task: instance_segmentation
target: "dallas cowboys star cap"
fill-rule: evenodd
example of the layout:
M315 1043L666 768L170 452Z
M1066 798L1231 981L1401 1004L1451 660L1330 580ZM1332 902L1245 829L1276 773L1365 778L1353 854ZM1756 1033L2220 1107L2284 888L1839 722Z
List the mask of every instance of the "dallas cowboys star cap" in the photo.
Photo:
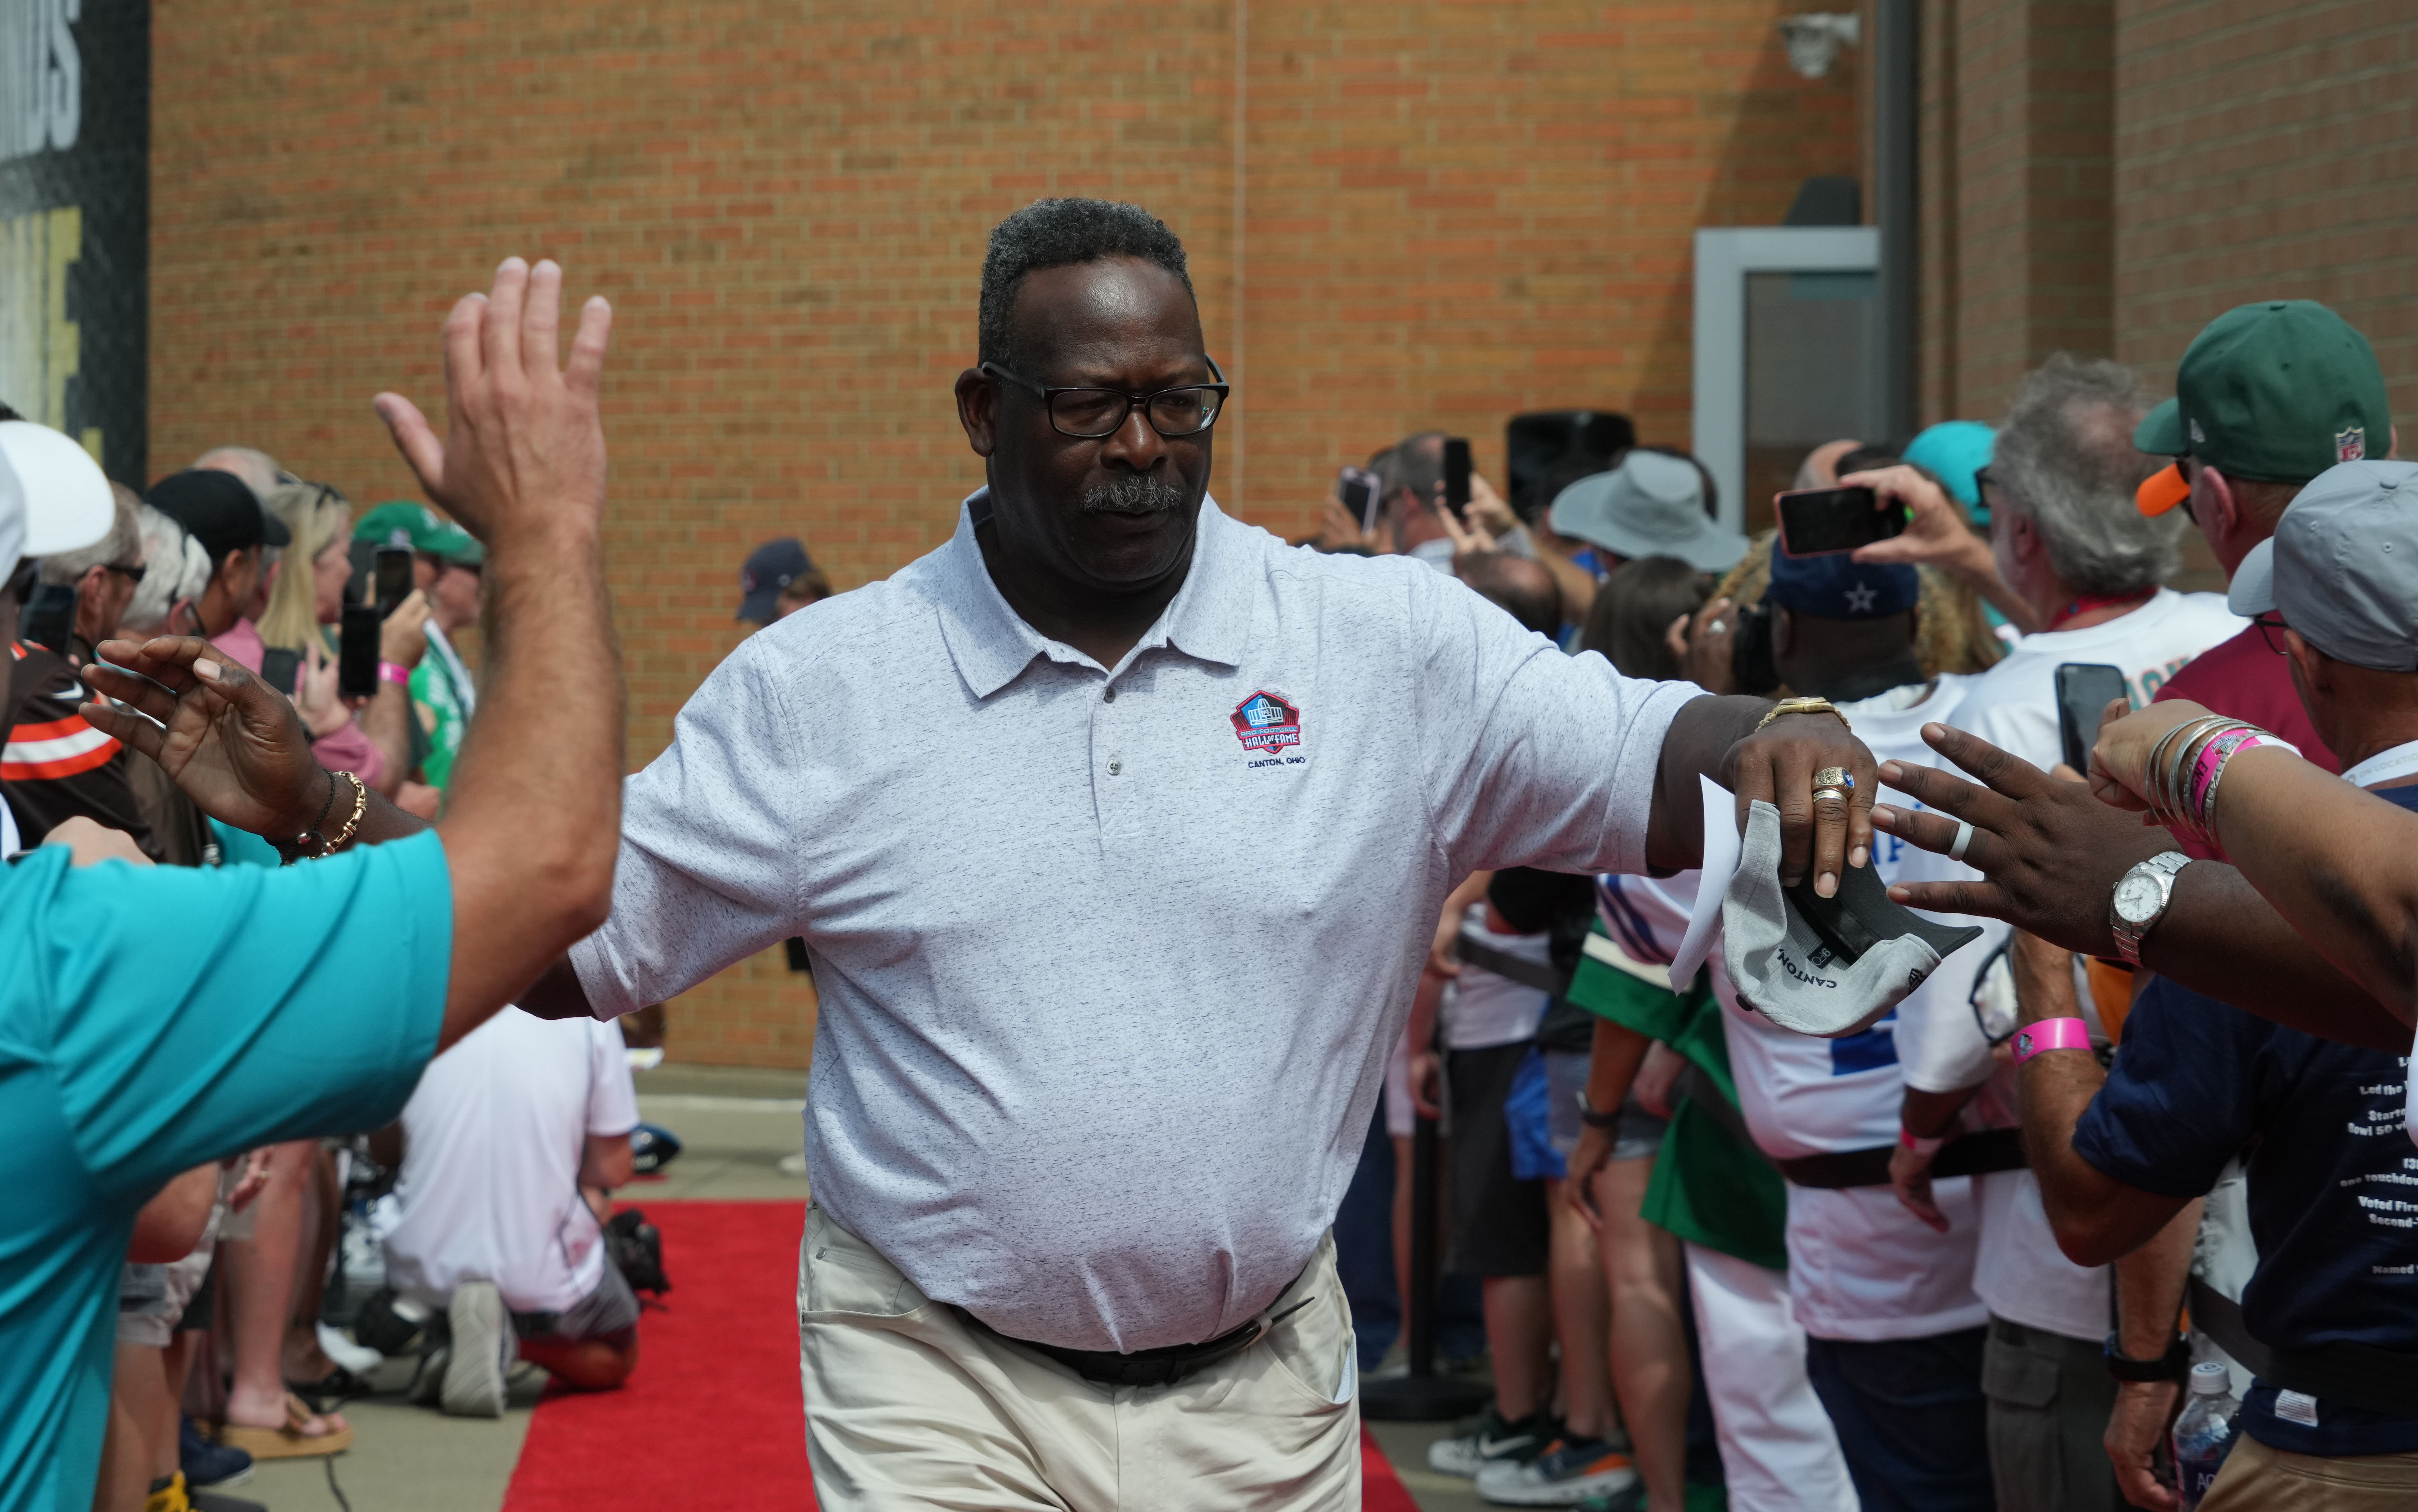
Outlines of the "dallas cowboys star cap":
M1829 619L1872 619L1900 614L1917 606L1921 589L1920 575L1912 565L1859 563L1844 552L1797 557L1786 554L1775 539L1770 551L1770 572L1764 602L1788 608L1793 614Z
M1839 1037L1861 1031L1889 1013L1936 971L1944 957L1982 936L1982 928L1936 924L1891 902L1873 866L1846 867L1833 898L1817 898L1809 880L1788 889L1780 883L1781 840L1779 810L1768 802L1752 802L1737 869L1730 880L1722 903L1723 960L1740 1002L1784 1029L1817 1037Z

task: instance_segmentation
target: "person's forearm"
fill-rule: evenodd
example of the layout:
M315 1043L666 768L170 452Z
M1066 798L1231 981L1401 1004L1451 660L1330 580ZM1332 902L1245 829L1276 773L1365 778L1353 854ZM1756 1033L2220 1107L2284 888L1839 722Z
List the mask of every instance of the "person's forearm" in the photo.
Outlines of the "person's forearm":
M1981 1091L1981 1083L1972 1087L1941 1092L1926 1092L1908 1086L1905 1091L1902 1102L1901 1123L1904 1128L1920 1138L1947 1138L1953 1133L1955 1122L1962 1111Z
M2078 1265L2104 1264L2130 1253L2170 1219L2179 1203L2113 1180L2081 1158L2073 1146L2074 1131L2083 1112L2106 1080L2096 1056L2079 1049L2060 1049L2033 1055L2020 1069L2020 1086L2026 1153L2060 1248ZM2027 1028L2051 1018L2081 1016L2070 953L2018 931L2011 955L2022 1022Z
M530 520L521 540L501 536L491 543L486 649L489 677L456 764L442 832L455 877L457 918L484 909L523 925L482 955L458 952L443 1036L447 1045L528 988L546 966L604 921L618 840L623 734L620 663L604 584L600 527L590 519Z
M385 765L379 780L372 786L383 796L390 799L399 791L410 770L412 708L406 685L381 678L376 694L361 712L360 725L365 734L384 756Z
M1693 698L1680 707L1670 725L1660 754L1647 840L1647 863L1659 875L1689 870L1701 864L1704 826L1700 775L1720 775L1732 746L1753 730L1772 706L1769 699L1737 695Z
M2286 752L2258 747L2234 756L2222 769L2214 813L2224 851L2251 885L2299 932L2405 1024L2418 1020L2412 994L2418 975L2418 817L2350 786Z
M2115 1262L2120 1352L2131 1359L2155 1359L2165 1354L2175 1338L2205 1199L2196 1199L2184 1205L2153 1237Z
M2231 865L2201 860L2177 873L2167 912L2142 939L2141 963L2182 986L2303 1032L2399 1055L2409 1052L2410 1028L2301 935Z
M187 1171L166 1184L138 1213L127 1257L130 1262L162 1264L181 1260L196 1247L215 1204L219 1183L219 1165L211 1162Z
M1599 1113L1612 1111L1626 1098L1653 1041L1645 1035L1611 1020L1599 1017L1594 1024L1586 1093L1588 1107Z

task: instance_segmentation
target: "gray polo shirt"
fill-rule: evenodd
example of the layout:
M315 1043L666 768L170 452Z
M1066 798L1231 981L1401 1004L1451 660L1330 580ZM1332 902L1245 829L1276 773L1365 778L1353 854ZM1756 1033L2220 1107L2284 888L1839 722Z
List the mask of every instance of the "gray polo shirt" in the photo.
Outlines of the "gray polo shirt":
M1568 656L1454 579L1406 559L1316 555L1203 505L1192 569L1158 622L1113 670L1033 630L991 585L973 535L976 494L950 542L883 582L811 605L742 642L681 711L672 746L628 783L612 917L572 955L600 1017L665 1000L793 934L806 939L821 1000L804 1145L814 1199L937 1300L965 1306L1002 1333L1066 1347L1133 1350L1203 1340L1246 1323L1307 1264L1349 1181L1445 895L1473 869L1523 864L1581 873L1642 870L1654 772L1666 725L1695 687L1623 680L1599 655Z

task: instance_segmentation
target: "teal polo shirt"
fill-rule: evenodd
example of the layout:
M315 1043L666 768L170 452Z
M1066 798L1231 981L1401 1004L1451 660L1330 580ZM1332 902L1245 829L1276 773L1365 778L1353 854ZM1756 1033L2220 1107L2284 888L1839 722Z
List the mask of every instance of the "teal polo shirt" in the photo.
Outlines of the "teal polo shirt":
M63 848L44 848L0 870L0 1150L8 1153L0 1194L0 1508L89 1512L109 1406L119 1269L138 1209L172 1177L205 1163L281 1139L375 1128L396 1118L436 1048L449 976L452 915L449 872L438 838L431 833L287 868L140 868L117 861L75 870Z

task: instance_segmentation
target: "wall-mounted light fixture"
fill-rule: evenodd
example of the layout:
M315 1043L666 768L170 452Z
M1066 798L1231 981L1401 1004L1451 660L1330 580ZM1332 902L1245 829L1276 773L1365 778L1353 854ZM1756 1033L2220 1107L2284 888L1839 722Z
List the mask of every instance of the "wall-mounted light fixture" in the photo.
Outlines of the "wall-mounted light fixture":
M1856 45L1859 42L1860 18L1857 13L1814 12L1788 16L1779 21L1791 67L1803 77L1816 80L1828 74L1843 46Z

